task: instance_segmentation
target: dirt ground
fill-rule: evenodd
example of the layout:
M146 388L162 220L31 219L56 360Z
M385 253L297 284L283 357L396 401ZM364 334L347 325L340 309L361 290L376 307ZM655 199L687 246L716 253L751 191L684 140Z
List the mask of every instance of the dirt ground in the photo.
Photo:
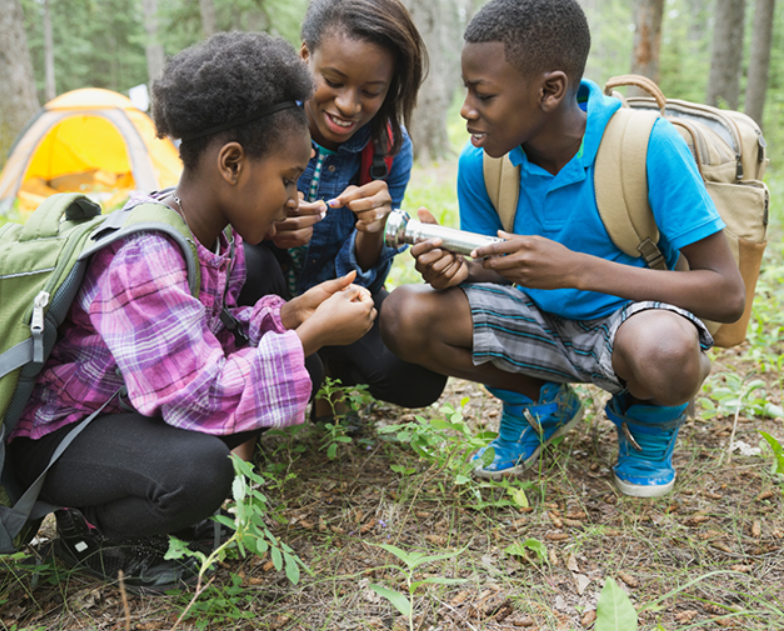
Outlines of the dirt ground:
M784 629L784 520L781 477L772 474L770 452L753 453L760 445L759 428L784 441L782 420L738 417L735 441L749 446L729 454L727 447L735 418L691 419L682 429L674 459L679 475L674 492L662 499L640 500L619 495L613 486L611 468L617 453L615 429L602 413L606 395L591 387L579 387L588 409L585 419L559 444L549 448L539 464L520 477L503 483L458 483L454 469L437 458L425 460L378 428L416 419L412 411L380 404L363 414L362 432L328 459L324 431L313 427L293 438L264 437L259 467L271 480L264 490L275 509L266 520L312 570L295 587L264 557L238 558L222 563L209 590L196 601L183 621L177 622L193 593L165 596L128 596L126 611L120 589L76 573L48 569L33 589L30 572L17 563L0 562L0 629L172 629L320 629L418 629L436 631L593 628L598 598L606 577L613 577L638 609L640 629ZM451 379L440 403L431 409L416 411L425 420L444 417L437 407L446 402L460 408L470 428L496 429L501 405L477 385ZM371 588L372 583L408 594L400 561L377 545L382 543L432 555L450 555L417 567L413 578L464 578L456 585L423 584L414 591L411 621ZM738 361L738 351L727 351L717 359L724 369ZM781 404L779 385L770 383L770 402ZM528 508L512 499L522 488ZM44 541L52 526L48 522L41 531Z

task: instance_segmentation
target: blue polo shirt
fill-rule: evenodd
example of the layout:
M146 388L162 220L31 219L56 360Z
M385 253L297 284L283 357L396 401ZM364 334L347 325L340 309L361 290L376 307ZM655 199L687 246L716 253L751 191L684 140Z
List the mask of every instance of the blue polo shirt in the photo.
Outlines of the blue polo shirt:
M594 188L595 159L606 124L621 102L604 95L596 84L584 79L578 91L578 101L588 115L582 149L555 175L528 161L521 146L509 153L511 163L520 166L520 193L513 232L522 235L538 235L559 242L570 249L628 265L644 267L644 260L626 255L613 244L598 213ZM696 242L723 229L724 224L705 188L693 158L684 140L669 122L659 118L652 129L647 155L648 199L662 237L659 245L671 269L677 261L680 248ZM474 147L469 142L461 153L458 174L458 193L461 227L465 230L493 236L503 226L488 196L483 174L483 149ZM626 305L629 300L612 295L574 289L545 290L520 287L544 311L571 319L587 320L607 316Z

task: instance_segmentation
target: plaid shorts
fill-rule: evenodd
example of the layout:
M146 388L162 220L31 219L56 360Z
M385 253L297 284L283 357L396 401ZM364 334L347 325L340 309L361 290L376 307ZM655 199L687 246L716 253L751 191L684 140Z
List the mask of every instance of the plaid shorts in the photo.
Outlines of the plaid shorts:
M689 320L697 327L703 352L713 346L713 339L702 321L688 311L666 303L652 301L632 302L607 317L590 320L572 320L541 311L525 293L511 286L483 283L461 285L470 305L473 322L473 364L478 365L489 362L504 371L518 373L551 382L566 383L592 383L613 394L623 391L625 386L615 373L612 366L613 343L618 328L632 315L650 309L666 310L676 313Z

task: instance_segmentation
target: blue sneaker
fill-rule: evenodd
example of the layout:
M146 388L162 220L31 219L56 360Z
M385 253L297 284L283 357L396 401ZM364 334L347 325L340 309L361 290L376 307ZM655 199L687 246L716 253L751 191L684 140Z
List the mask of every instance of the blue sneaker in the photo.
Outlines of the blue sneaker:
M541 387L539 403L535 403L527 396L511 391L487 388L491 393L503 401L503 411L499 429L499 435L487 446L481 449L473 456L472 461L478 461L478 466L473 470L476 476L490 478L498 478L506 474L518 474L533 463L543 449L555 439L569 431L582 417L582 403L572 388L565 384L547 383ZM480 463L483 455L491 446L494 450L494 460L485 467Z
M631 405L626 404L624 395L615 395L607 404L605 410L609 420L616 425L619 442L618 463L613 467L615 482L619 490L624 494L637 497L658 497L670 493L677 475L671 461L678 433L686 418L685 412L687 404L670 407L646 405Z

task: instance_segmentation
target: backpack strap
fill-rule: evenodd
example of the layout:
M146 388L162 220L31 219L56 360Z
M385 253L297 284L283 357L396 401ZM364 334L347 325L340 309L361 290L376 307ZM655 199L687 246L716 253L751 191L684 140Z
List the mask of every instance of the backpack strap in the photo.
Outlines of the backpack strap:
M180 247L186 261L189 287L192 295L198 298L200 287L201 273L196 244L187 225L180 215L167 205L160 203L143 203L128 209L120 209L113 211L91 236L93 243L84 249L80 258L87 258L97 251L118 240L142 231L152 231L163 232L172 238Z
M598 210L610 238L617 247L630 256L643 257L648 267L654 269L667 269L666 260L657 245L660 235L648 202L647 161L648 143L653 126L659 117L658 112L638 111L622 107L615 112L606 126L597 155L594 174L595 193Z
M386 129L387 135L386 147L379 147L371 140L366 144L361 153L361 159L359 185L361 186L375 180L386 180L390 173L394 159L394 156L388 154L388 148L393 144L393 135L391 125L388 124Z
M515 167L511 162L507 154L500 158L494 158L483 152L483 172L486 189L491 202L499 216L504 230L512 233L519 198L520 180L520 167Z

